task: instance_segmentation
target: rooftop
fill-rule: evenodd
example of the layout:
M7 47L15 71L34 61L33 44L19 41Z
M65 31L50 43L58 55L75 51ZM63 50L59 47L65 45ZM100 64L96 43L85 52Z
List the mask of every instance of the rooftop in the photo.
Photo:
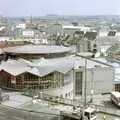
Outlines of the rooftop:
M3 70L11 74L12 75L16 76L23 73L27 72L31 73L40 77L42 77L48 74L56 71L61 73L65 74L70 71L74 68L75 69L79 69L80 67L84 67L85 65L85 59L80 57L73 56L69 56L69 57L58 58L54 59L44 59L44 58L36 60L30 61L23 59L13 60L9 59L8 61L4 62L2 62L0 66L0 70ZM87 66L85 66L89 69L90 68L96 68L96 66L101 67L109 67L107 66L106 65L95 62L96 61L87 60Z
M90 29L90 27L77 26L67 25L69 26L63 26L63 29L76 29L84 31L89 31Z
M12 47L4 48L4 51L10 53L23 54L27 53L28 54L43 54L56 53L60 53L69 52L73 50L69 47L57 46L40 45L23 45L25 46L20 46Z

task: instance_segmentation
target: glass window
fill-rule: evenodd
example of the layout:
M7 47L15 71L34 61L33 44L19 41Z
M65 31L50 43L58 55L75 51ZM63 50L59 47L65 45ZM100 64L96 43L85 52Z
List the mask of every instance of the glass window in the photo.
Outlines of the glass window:
M76 77L75 82L75 94L77 95L81 95L82 93L82 85L83 77L83 73L81 72L76 72L75 75L75 79Z

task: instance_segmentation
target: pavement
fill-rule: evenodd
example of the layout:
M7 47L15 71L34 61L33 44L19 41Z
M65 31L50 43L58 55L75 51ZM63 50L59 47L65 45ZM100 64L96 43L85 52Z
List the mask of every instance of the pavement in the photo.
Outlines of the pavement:
M0 106L0 120L60 120L60 116L56 115L46 114L42 112L43 113L32 112L34 111L29 111L21 110L9 107L8 107L1 105ZM107 115L106 116L106 120L120 120L120 118L118 117ZM97 120L103 120L103 114L97 114Z
M59 117L59 116L52 114L54 115L44 113L42 112L43 113L38 113L31 111L26 111L21 109L17 109L1 105L0 106L0 120L60 120L58 119Z
M16 108L25 104L28 104L32 102L32 98L31 98L27 96L22 95L20 92L4 92L7 93L9 96L9 100L4 101L0 104L5 105L11 107L15 107Z
M61 110L68 109L68 106L57 104L52 105L50 102L46 101L40 100L36 102L32 102L32 98L25 96L18 92L8 92L10 99L7 101L2 102L2 104L0 106L0 120L33 120L58 120L59 118L59 111ZM115 105L110 102L110 96L108 95L95 95L97 96L93 96L93 104L95 104L100 105L103 110L103 111L111 113L115 113L119 115L120 115L120 109L115 106ZM103 118L103 116L106 115L108 120L120 120L120 118L119 116L115 116L111 114L102 113L98 113L97 115L99 119L98 120L104 119Z

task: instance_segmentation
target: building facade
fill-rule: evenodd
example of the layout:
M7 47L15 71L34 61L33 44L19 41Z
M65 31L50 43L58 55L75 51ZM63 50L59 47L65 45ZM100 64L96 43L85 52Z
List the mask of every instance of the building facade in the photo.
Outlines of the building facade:
M86 98L86 101L90 101L90 99L93 99L95 95L107 94L114 90L114 76L115 78L114 74L114 70L113 67L97 63L98 62L92 61L92 62L86 59L84 62L84 66L78 68L74 70L74 76L73 89L74 87L73 92L73 97L76 99L78 99L82 101L85 101ZM103 76L105 77L102 77Z

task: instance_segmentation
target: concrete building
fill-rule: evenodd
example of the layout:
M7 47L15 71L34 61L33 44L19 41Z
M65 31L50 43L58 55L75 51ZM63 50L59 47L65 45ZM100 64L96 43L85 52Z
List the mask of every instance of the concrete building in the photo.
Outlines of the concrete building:
M95 58L95 60L109 65L113 66L115 72L114 73L113 87L114 92L115 91L119 91L120 93L120 62L116 60L108 60L104 58Z
M25 38L33 38L35 33L34 32L33 30L26 30L22 31L22 36Z
M63 26L63 33L70 35L72 35L77 31L84 31L85 32L90 31L90 28L89 27L77 26L67 25L69 26Z
M86 100L89 101L92 97L93 99L93 95L98 95L106 93L108 93L113 90L114 90L113 86L114 74L114 70L111 66L98 62L94 61L89 59L77 58L77 63L78 61L77 65L74 70L74 93L73 91L74 95L74 98L84 100L85 98L85 94L87 95ZM108 86L106 89L106 85ZM102 77L103 76L105 77Z
M26 24L25 23L21 23L21 24L16 25L16 28L21 29L25 29L26 28Z
M0 80L0 86L4 88L10 89L23 90L31 90L35 89L44 90L55 89L63 87L66 88L66 87L71 85L72 80L70 80L74 77L71 77L71 79L66 79L70 76L69 75L71 76L70 72L73 67L73 65L71 61L68 62L66 58L64 58L71 50L72 49L60 46L40 46L29 45L25 46L21 46L6 48L3 50L8 54L6 54L9 59L5 61L2 61L0 67L0 75L2 76ZM62 96L64 97L67 91L68 94L72 89L73 91L73 87L70 88L63 92ZM21 58L27 58L25 59L19 59ZM56 96L59 96L57 93Z
M29 60L32 59L38 59L42 57L46 58L50 58L65 57L67 55L69 55L72 50L70 47L57 46L41 45L23 45L25 46L21 46L11 47L13 48L9 47L4 49L5 52L11 55L15 55L17 59L18 58L24 58Z
M85 92L86 92L87 97L88 95L87 100L89 100L90 99L92 95L98 95L104 93L108 93L112 91L113 89L114 70L111 66L98 62L88 59L80 57L81 56L70 55L71 49L69 48L58 46L36 46L30 45L26 46L15 47L4 49L4 51L10 55L12 59L8 59L7 61L2 61L0 65L0 86L4 88L10 89L25 90L41 90L46 94L53 96L55 96L74 99L84 100ZM15 55L14 60L13 59L13 55ZM103 79L101 76L103 76L104 75ZM106 89L106 85L108 86Z

